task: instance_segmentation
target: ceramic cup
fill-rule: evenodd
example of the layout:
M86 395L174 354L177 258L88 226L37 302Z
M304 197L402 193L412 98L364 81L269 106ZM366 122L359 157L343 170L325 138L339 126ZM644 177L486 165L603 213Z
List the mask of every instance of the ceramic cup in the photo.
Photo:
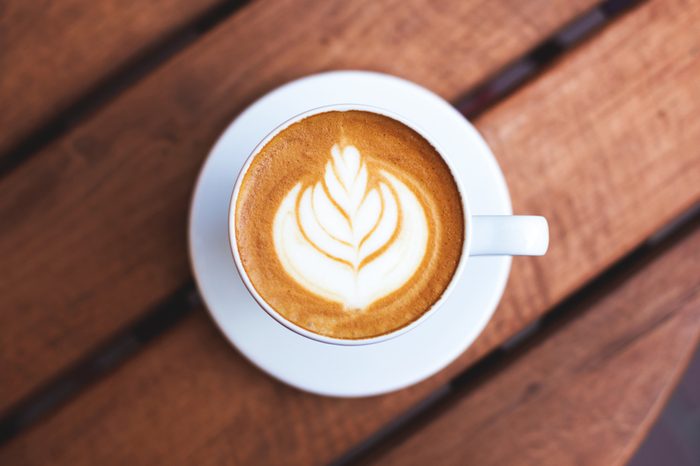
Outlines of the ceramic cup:
M229 206L228 233L229 243L237 270L248 291L264 311L285 327L303 336L322 343L349 346L374 344L394 338L406 333L419 325L440 309L442 305L458 282L469 257L486 255L533 256L543 255L547 251L549 238L547 220L540 216L500 215L495 216L481 215L471 215L468 199L450 159L466 154L449 154L443 151L430 135L405 118L395 113L381 108L364 105L348 104L339 104L315 108L294 116L271 131L253 150L239 172L231 197ZM352 110L370 112L386 116L402 123L415 131L428 141L442 157L451 171L461 196L466 228L460 260L451 280L440 299L436 302L419 318L407 325L389 333L374 337L362 339L339 339L318 334L303 328L286 319L266 302L252 284L242 264L237 245L235 222L235 208L242 181L252 162L264 146L279 133L291 125L313 115L331 111L349 111Z

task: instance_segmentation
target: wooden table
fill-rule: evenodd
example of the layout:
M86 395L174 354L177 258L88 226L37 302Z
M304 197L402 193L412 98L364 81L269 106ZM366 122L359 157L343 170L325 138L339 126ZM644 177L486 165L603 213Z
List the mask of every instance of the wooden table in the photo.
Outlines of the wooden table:
M0 11L0 346L0 464L327 464L624 464L644 437L684 369L700 337L700 225L697 207L700 191L700 2L679 0L543 1L322 1L122 0L36 2L5 0ZM248 364L218 333L196 295L186 254L187 210L196 174L216 137L244 107L273 87L310 73L334 69L371 69L402 76L434 90L471 118L491 146L506 175L516 212L545 214L551 225L551 249L545 258L516 258L505 296L483 335L447 369L416 386L388 395L363 399L326 399L286 387Z

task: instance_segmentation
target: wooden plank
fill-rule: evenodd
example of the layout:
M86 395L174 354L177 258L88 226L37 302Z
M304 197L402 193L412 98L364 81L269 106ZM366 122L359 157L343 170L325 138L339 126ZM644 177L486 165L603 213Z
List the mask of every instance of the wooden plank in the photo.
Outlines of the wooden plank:
M485 2L474 0L439 3L416 0L409 2L315 2L253 3L92 119L20 167L1 182L0 211L5 222L0 243L2 270L10 271L0 285L5 306L0 312L0 373L6 374L0 388L0 410L104 338L172 293L190 277L185 244L187 209L195 177L210 146L232 117L257 95L289 79L328 68L370 68L402 75L435 89L452 99L556 28L593 1L563 2ZM304 22L297 18L304 11Z
M230 349L201 311L50 420L7 446L0 458L28 464L41 463L49 457L55 462L153 462L167 457L169 463L280 461L290 464L315 464L328 462L396 416L557 303L578 286L647 237L680 210L700 198L698 180L700 121L692 117L700 108L700 61L693 59L700 47L700 37L683 34L700 18L700 5L657 1L636 10L477 122L504 163L515 197L516 208L548 215L552 226L551 250L545 258L516 260L508 291L491 324L470 350L442 373L412 388L390 395L360 400L336 400L307 395L285 387L258 372ZM522 142L526 134L532 134L539 144ZM650 68L649 56L661 62Z
M30 135L32 131L48 121L101 81L146 49L217 5L223 4L223 0L161 0L144 2L111 0L93 1L80 0L44 1L7 0L3 2L0 18L0 68L2 72L0 82L0 154Z
M372 463L387 465L462 464L495 465L624 465L639 445L671 393L694 351L700 334L700 228L694 233L603 298L586 309L584 314L551 331L535 345L522 352L502 370L441 411L442 415Z

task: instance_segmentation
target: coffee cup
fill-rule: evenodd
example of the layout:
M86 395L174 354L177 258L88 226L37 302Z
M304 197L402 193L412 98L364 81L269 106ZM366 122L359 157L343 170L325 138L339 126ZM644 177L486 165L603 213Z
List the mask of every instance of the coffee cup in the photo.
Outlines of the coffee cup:
M237 271L250 294L265 312L288 329L318 342L347 346L375 344L401 335L417 327L438 310L458 284L469 256L492 255L544 255L548 246L548 226L545 217L510 215L471 215L468 198L450 159L466 155L445 153L431 136L407 119L388 110L365 105L341 104L312 109L294 116L271 131L252 151L236 179L229 207L229 241ZM310 182L304 170L308 154L310 171L320 151L319 173ZM327 141L329 129L344 126L336 144ZM285 159L278 169L269 173L264 172L275 161ZM403 150L418 155L402 158L396 155ZM395 158L385 165L381 153ZM357 142L366 132L369 143ZM315 144L314 133L324 142Z

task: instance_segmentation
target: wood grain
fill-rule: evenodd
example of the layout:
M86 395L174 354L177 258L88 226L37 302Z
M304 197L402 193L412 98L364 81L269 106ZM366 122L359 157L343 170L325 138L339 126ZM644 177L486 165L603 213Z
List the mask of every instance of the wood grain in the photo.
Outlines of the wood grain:
M373 459L373 463L385 465L534 465L601 465L610 466L626 464L657 416L687 364L700 336L700 228L694 233L630 278L620 287L584 309L585 313L548 333L501 370L451 405L443 407L442 415L382 457Z
M0 285L5 306L0 311L0 373L6 374L0 388L0 411L104 338L172 293L190 277L185 241L187 211L192 186L202 160L220 132L243 107L265 91L289 79L320 70L336 68L367 68L395 73L428 85L448 98L454 98L593 2L486 2L473 0L437 3L415 0L408 2L274 2L274 9L266 2L252 4L91 119L41 153L0 182L0 212L4 225L0 245L0 266L8 272Z
M0 7L0 107L0 155L52 118L78 98L142 51L224 0L160 0L144 2L138 1L103 0L99 1L75 0L48 1L5 0Z
M255 460L291 464L318 464L330 461L422 398L523 327L668 221L673 215L700 198L698 180L700 121L690 117L700 110L700 83L694 78L700 71L700 38L686 33L700 17L700 5L657 1L633 12L477 122L506 168L517 210L549 215L552 232L552 248L545 258L516 260L508 291L491 324L471 349L440 374L412 388L391 395L361 400L337 400L307 395L285 387L258 372L227 346L202 311L58 414L0 451L0 461L35 464L47 461L73 463L150 463L167 458L168 463L249 463ZM151 216L167 218L165 205Z

